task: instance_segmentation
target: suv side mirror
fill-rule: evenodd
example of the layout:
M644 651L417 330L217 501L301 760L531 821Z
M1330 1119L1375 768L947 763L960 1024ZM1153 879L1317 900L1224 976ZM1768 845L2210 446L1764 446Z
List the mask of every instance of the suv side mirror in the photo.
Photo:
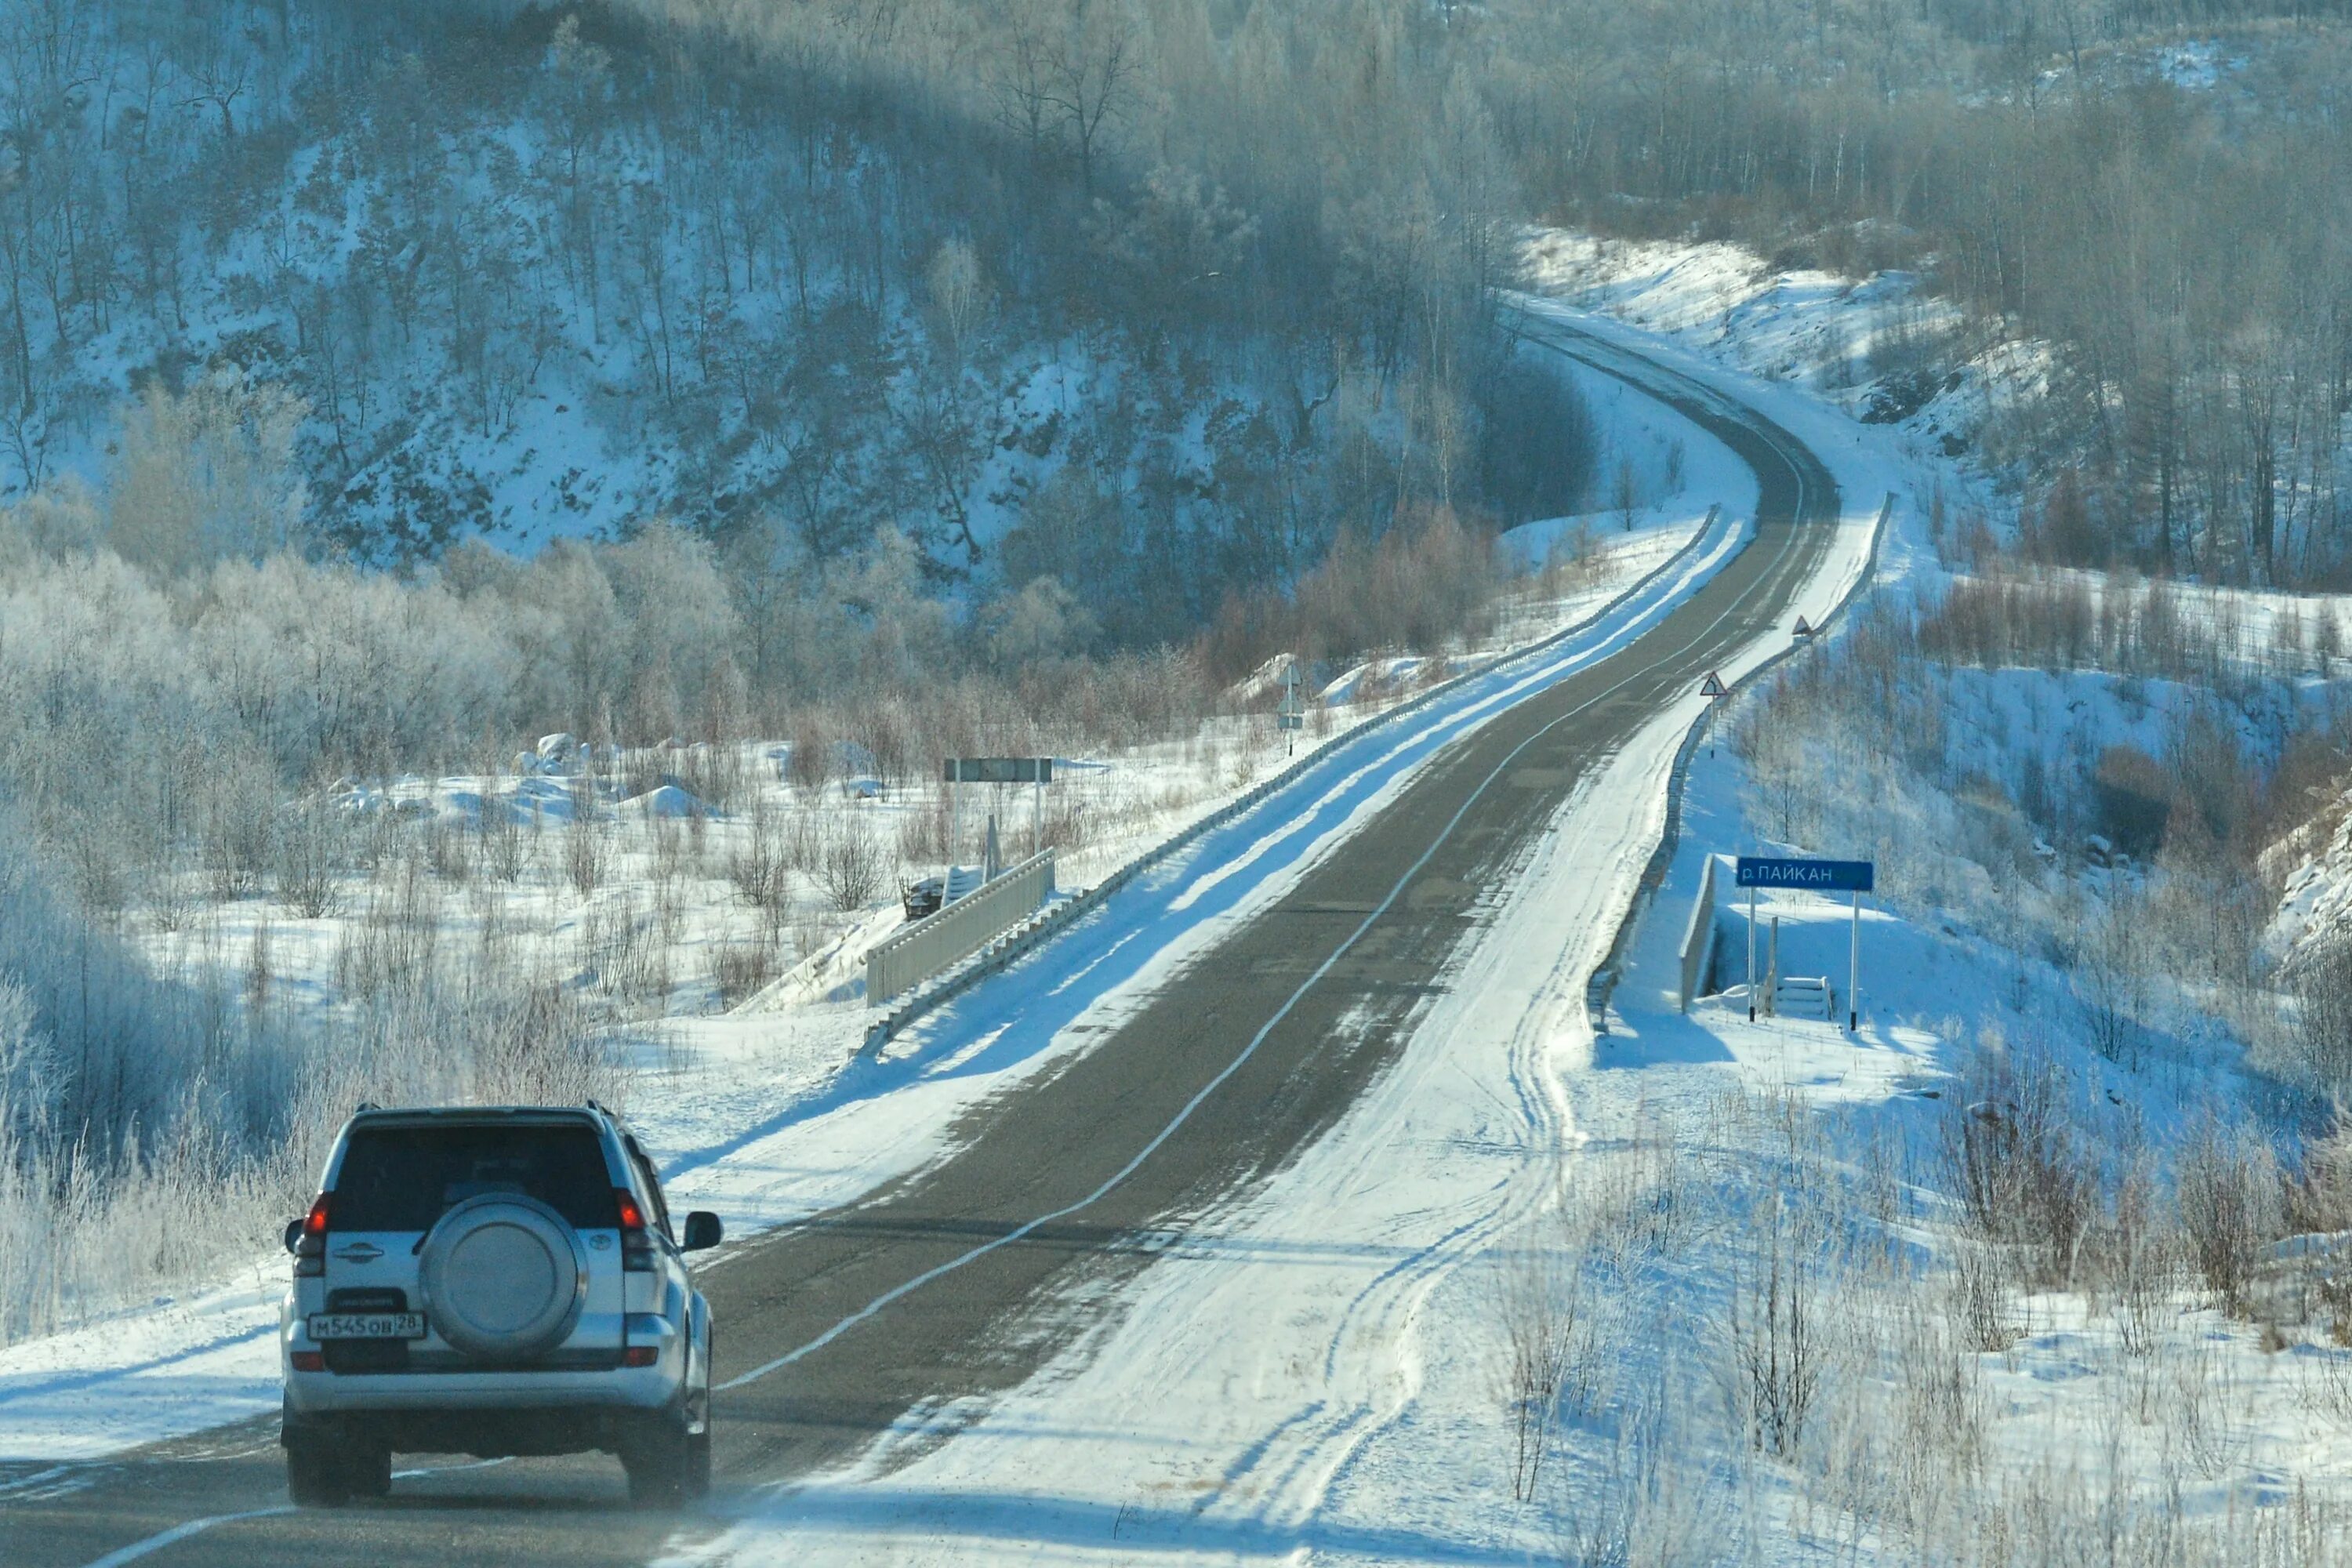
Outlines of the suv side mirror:
M287 1253L293 1254L298 1252L305 1224L305 1216L299 1216L288 1222L283 1233L283 1245Z
M723 1228L719 1216L710 1211L691 1211L686 1216L680 1250L686 1252L704 1250L719 1246L723 1238Z

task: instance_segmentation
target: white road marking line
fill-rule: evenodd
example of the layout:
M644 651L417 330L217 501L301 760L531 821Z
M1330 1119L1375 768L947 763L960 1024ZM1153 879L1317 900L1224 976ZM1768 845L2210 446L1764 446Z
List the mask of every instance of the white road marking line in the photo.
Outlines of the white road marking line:
M85 1568L118 1568L217 1525L257 1519L285 1516L300 1511L295 1505L288 1504L206 1517L190 1521L123 1547L87 1564ZM502 1458L452 1466L432 1467L395 1471L395 1479L413 1478L451 1471L485 1468L509 1462Z
M218 1524L290 1514L298 1510L290 1504L207 1517L187 1521L113 1552L88 1564L86 1568L117 1568L170 1546Z

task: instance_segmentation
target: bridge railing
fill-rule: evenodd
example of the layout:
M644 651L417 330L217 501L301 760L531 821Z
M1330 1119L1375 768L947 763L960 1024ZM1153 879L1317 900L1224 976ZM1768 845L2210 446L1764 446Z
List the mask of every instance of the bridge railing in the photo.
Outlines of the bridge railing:
M983 947L1040 909L1054 893L1055 852L1049 848L1013 866L973 891L907 927L866 951L866 1001L872 1005L915 986Z
M1705 859L1697 890L1681 945L1679 998L1681 1010L1686 1013L1706 982L1717 938L1715 907L1718 857L1710 853Z

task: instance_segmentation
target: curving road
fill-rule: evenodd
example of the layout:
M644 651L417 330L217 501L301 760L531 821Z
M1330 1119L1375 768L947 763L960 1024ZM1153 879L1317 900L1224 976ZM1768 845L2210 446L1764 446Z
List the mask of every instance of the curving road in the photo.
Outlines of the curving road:
M1762 415L1565 324L1529 317L1530 336L1668 403L1722 439L1756 471L1760 499L1755 539L1697 593L1624 651L1523 700L1433 759L1381 814L1306 874L1293 891L1212 949L1086 1053L1041 1080L974 1111L953 1156L852 1205L731 1249L704 1279L719 1327L717 1451L721 1491L777 1481L849 1457L908 1413L1009 1389L1085 1331L1188 1217L1263 1179L1332 1124L1398 1051L1454 954L1480 931L1480 897L1528 855L1579 781L1717 666L1779 625L1823 568L1840 510L1835 485L1816 456ZM243 1568L286 1562L593 1565L645 1563L702 1524L628 1512L618 1465L600 1456L408 1471L384 1504L328 1512L288 1510L274 1422L248 1422L90 1465L0 1464L0 1563L25 1568L126 1563Z

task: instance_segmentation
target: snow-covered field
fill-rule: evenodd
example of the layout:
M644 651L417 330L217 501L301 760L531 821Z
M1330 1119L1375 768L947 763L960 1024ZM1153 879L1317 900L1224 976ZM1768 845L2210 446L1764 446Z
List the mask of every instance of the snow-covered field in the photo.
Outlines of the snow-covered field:
M754 745L741 761L750 783L729 814L695 813L682 798L608 802L583 836L570 819L578 780L541 775L404 780L370 805L449 825L452 853L476 853L478 814L520 820L510 878L470 865L463 895L432 890L425 909L400 909L397 878L346 889L338 909L308 920L273 901L232 905L206 922L196 958L250 985L258 949L277 1005L330 1007L385 930L427 931L430 949L461 954L500 943L505 963L554 973L610 1006L629 1055L621 1102L665 1163L681 1200L718 1208L738 1236L841 1202L930 1157L957 1110L1045 1062L1054 1041L1034 1039L1013 1050L961 1008L869 1059L856 1055L867 1024L859 959L899 921L891 884L861 909L835 914L805 886L789 931L761 931L765 911L746 906L738 866L764 842L857 834L908 876L930 868L897 852L944 808L927 788L884 795L853 782L814 795L783 784L784 748ZM1661 409L1658 425L1686 454L1672 481L1661 472L1632 531L1613 518L1570 572L1531 576L1489 643L1437 659L1392 658L1334 677L1301 749L1326 748L1332 759L1261 812L1192 850L1091 922L1151 921L1161 943L1140 971L1101 973L1072 994L1108 1009L1291 879L1465 724L1620 646L1719 564L1754 508L1753 481L1718 442ZM87 1458L277 1406L275 1324L282 1260L264 1256L210 1286L107 1314L71 1331L0 1349L0 1453ZM1060 857L1063 887L1079 889L1208 815L1286 763L1284 739L1261 713L1212 721L1192 740L1065 762L1052 808L1093 824L1081 847ZM1587 620L1689 545L1689 560L1530 668L1470 683L1393 734L1355 728L1427 685ZM1009 848L1024 845L1034 804L1016 790L1002 803L967 802L955 837L971 858L986 809L996 805ZM744 997L730 992L724 961L765 941L780 949L780 971ZM1092 970L1099 955L1082 932L1056 942L1053 962ZM193 939L185 932L152 937L165 959L184 963ZM583 892L575 874L583 854L596 863L595 886ZM806 883L822 847L793 861ZM1718 506L1716 533L1696 537Z

